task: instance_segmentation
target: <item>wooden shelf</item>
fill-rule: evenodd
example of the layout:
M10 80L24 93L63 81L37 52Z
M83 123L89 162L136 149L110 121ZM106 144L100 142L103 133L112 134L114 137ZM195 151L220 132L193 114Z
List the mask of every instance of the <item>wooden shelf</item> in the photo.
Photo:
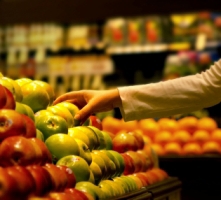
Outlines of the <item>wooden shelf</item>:
M190 1L176 0L178 1L170 0L165 1L163 0L148 1L140 0L129 0L125 1L113 0L104 0L106 1L96 0L91 1L85 0L38 0L0 0L0 25L8 24L21 23L48 22L75 23L84 23L97 22L113 17L125 16L123 17L132 16L151 15L155 14L160 15L172 13L203 11L203 10L216 11L220 11L220 2L216 0L194 0Z

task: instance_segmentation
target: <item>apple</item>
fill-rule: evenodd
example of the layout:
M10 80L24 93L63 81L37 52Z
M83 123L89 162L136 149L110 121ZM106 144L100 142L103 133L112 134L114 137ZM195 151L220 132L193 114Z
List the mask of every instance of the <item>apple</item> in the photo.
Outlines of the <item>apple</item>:
M95 183L95 178L93 173L91 169L90 171L90 175L88 181L89 182L93 183L94 185Z
M108 150L108 153L112 154L114 157L115 158L118 160L119 164L120 165L119 170L117 174L118 176L122 175L125 169L125 162L123 156L119 153L115 151L112 150Z
M134 173L139 172L142 170L143 166L142 158L141 160L139 155L136 151L132 151L130 150L124 153L128 155L132 158L133 163L135 167L135 169Z
M76 183L80 182L81 181L88 181L90 176L90 168L86 160L79 156L75 155L68 155L63 157L57 161L56 165L64 165L70 168L73 172L76 178Z
M26 126L25 122L22 117L21 114L14 110L8 109L0 109L0 141L1 141L10 136L21 135L25 135L26 133Z
M138 177L131 174L132 175L126 175L135 181L137 186L138 190L144 187L145 187L145 183Z
M68 181L68 179L65 171L58 167L54 164L50 163L46 163L46 164L42 166L49 172L51 179L54 184L54 189L53 187L52 191L60 191L58 192L64 191L65 187L66 188Z
M12 93L5 87L4 90L5 88L6 98L7 98L6 103L3 108L6 109L11 109L15 110L16 106L16 102L14 97Z
M16 180L18 189L19 189L19 194L17 194L22 200L21 196L24 199L29 195L33 193L35 189L35 182L33 177L29 171L25 167L21 166L13 166L5 168L5 169L9 175L13 177Z
M101 121L97 116L93 115L92 114L89 118L89 126L93 126L99 129L99 130L103 130L102 126L102 122Z
M29 139L22 136L10 136L12 137L8 137L3 140L0 146L0 165L4 167L12 166L17 165L26 166L30 164L34 164L35 162L36 157L36 153L35 149Z
M53 200L75 200L75 198L72 194L63 192L49 192L47 196L51 197Z
M137 172L139 173L134 173L130 175L137 177L141 180L144 187L148 186L148 184L149 186L151 182L149 181L148 177L147 177L145 172Z
M43 167L39 165L29 165L25 167L30 173L32 176L34 180L35 185L35 189L33 193L33 195L40 196L42 196L46 194L53 189L54 185L54 183L53 183L50 175L48 171Z
M85 193L81 191L76 189L77 188L67 188L63 191L66 193L69 193L75 196L75 199L80 200L89 200L85 194Z
M121 132L119 133L114 137L112 143L113 141L113 150L114 150L120 153L123 153L129 150L136 151L139 149L138 142L135 137L135 136L129 134L125 132Z
M0 109L2 109L5 105L7 101L7 97L5 89L5 87L0 84Z
M84 158L87 162L89 166L91 164L92 160L91 152L89 148L83 141L78 139L74 139L77 143L79 148L80 154L79 152L80 157Z
M91 194L91 195L95 197L95 199L107 199L104 192L96 185L90 182L86 181L80 181L82 182L78 182L75 187L77 189L81 191L86 191Z
M105 131L101 131L101 132L103 135L105 142L106 146L105 144L105 149L110 150L112 150L113 146L113 141L109 133Z
M99 156L103 159L107 169L107 177L106 177L107 179L112 178L115 176L116 172L116 166L112 160L106 155L108 154L106 154L100 150L93 150L92 153L93 155L93 153L98 155Z
M122 185L120 186L124 189L125 193L127 193L131 192L129 187L128 183L124 182L126 181L124 180L119 177L116 177L112 179L114 182L120 185Z
M92 161L89 167L90 167L90 169L92 172L94 176L94 180L95 184L97 184L101 181L103 177L102 172L100 167L97 163Z
M34 146L33 142L34 143L36 143L36 144L41 150L41 154L40 165L45 165L47 163L52 163L52 155L46 145L45 142L44 142L41 140L37 138L31 138L29 139L33 145Z
M26 105L20 102L17 102L16 100L16 105L15 109L18 113L28 115L26 108L23 106Z
M36 129L36 138L40 139L41 141L45 141L43 133L38 129Z
M37 120L36 121L36 128L40 130L43 133L45 141L49 136L59 133L68 133L68 126L66 120L60 116L54 115L50 115L50 114L45 116L43 115L39 116Z
M87 126L87 127L92 129L96 134L98 138L99 142L99 145L97 149L106 149L106 144L105 140L104 135L103 135L101 130L93 126Z
M35 120L34 112L31 108L31 107L25 104L24 105L24 106L27 112L27 116L29 116L34 122Z
M0 80L0 84L7 88L12 94L15 100L16 101L21 102L23 98L23 97L22 93L21 88L16 81L8 77L1 77Z
M85 142L89 148L91 152L94 148L95 149L99 146L99 142L98 137L94 131L90 128L86 126L76 126L78 127L73 127L68 129L68 135L69 135L77 139L79 139Z
M24 114L21 114L21 116L25 122L26 126L26 130L25 137L28 138L36 137L36 127L34 121L28 116Z
M53 105L52 104L55 99L55 93L53 87L48 83L44 81L38 80L34 80L33 82L38 84L43 87L48 94L49 96L49 105Z
M72 170L68 167L64 165L56 165L57 167L64 171L67 177L67 183L65 189L68 188L74 188L76 184L76 178Z
M47 110L51 112L56 115L63 117L67 122L69 128L74 126L74 118L68 109L63 107L62 109L61 107L54 105L56 106L51 106L47 107Z
M19 78L14 81L20 86L20 87L27 83L29 83L33 81L32 79L24 77L20 78Z
M17 184L17 180L14 177L7 173L7 170L6 172L5 168L0 167L0 175L1 173L0 180L1 189L0 192L0 199L13 200L17 197L14 196L17 194L19 194L19 189Z
M34 112L34 113L40 110L45 109L47 108L50 102L49 96L45 89L43 87L32 81L27 83L20 87L22 91L23 97L22 103L23 103L31 107Z
M124 160L124 166L125 164L123 175L127 175L135 173L135 168L134 163L132 159L129 155L125 153L121 153L122 156Z
M42 117L43 116L49 115L53 115L53 116L55 115L51 112L45 109L38 111L35 113L34 112L35 124L38 120L38 119Z
M55 105L57 106L64 107L68 109L74 118L75 114L79 111L79 109L76 105L72 103L67 101L62 101L64 102L61 102ZM79 125L79 121L78 121L74 119L74 126L78 126Z
M103 192L104 192L107 199L111 199L118 196L120 195L115 191L115 187L114 189L112 182L113 182L112 180L110 184L110 182L106 182L104 179L103 181L99 182L98 186L100 187Z
M135 131L129 131L128 134L133 135L136 139L138 142L138 149L142 150L143 149L145 144L143 136L143 134L137 130L133 130Z
M142 167L141 171L147 171L149 169L153 168L153 163L149 155L144 152L146 151L142 150L139 150L135 152L139 153L138 154L138 156L141 160L143 164L142 163Z
M55 163L60 159L65 156L70 155L80 155L80 150L78 144L75 140L75 139L70 136L66 134L61 133L57 133L48 137L45 141L45 143L46 145L53 157L53 162Z

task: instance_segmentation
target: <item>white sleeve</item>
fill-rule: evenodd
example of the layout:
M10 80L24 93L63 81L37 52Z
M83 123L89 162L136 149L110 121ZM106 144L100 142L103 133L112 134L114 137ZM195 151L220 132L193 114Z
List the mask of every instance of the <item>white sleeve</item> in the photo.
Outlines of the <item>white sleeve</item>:
M118 88L122 102L122 107L120 107L121 114L125 121L138 120L143 118L162 117L168 117L177 114L182 114L205 108L212 106L221 102L221 59L213 64L208 70L199 74L187 76L171 80L163 81L156 83L146 84L142 85L128 86Z

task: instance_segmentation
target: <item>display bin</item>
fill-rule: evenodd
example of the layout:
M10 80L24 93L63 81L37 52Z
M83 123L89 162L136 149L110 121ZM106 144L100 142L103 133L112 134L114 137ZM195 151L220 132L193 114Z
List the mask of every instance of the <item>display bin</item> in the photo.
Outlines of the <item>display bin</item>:
M180 200L180 192L182 187L182 183L181 182L177 177L170 177L165 180L158 183L154 184L150 186L145 187L135 192L129 193L117 198L113 199L114 200Z
M185 156L178 156L174 155L168 156L159 156L159 164L160 168L166 171L170 176L174 176L179 178L182 183L181 198L183 200L209 200L207 199L215 200L221 199L221 155L207 154L209 155L201 155L197 156L193 155Z

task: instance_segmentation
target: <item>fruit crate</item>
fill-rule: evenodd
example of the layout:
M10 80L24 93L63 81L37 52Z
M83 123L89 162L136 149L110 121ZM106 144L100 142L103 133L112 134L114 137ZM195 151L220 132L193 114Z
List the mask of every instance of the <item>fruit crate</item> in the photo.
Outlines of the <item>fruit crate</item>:
M114 199L112 200L126 200L124 199L131 200L180 200L180 193L182 188L182 184L180 180L176 177L170 177L165 180L160 182L143 188L138 191L130 193Z
M217 199L221 199L220 187L221 173L221 155L210 154L206 155L198 155L178 156L174 155L162 156L159 157L159 164L160 168L165 170L170 176L174 176L179 178L182 183L182 189L181 194L182 200L200 200Z

